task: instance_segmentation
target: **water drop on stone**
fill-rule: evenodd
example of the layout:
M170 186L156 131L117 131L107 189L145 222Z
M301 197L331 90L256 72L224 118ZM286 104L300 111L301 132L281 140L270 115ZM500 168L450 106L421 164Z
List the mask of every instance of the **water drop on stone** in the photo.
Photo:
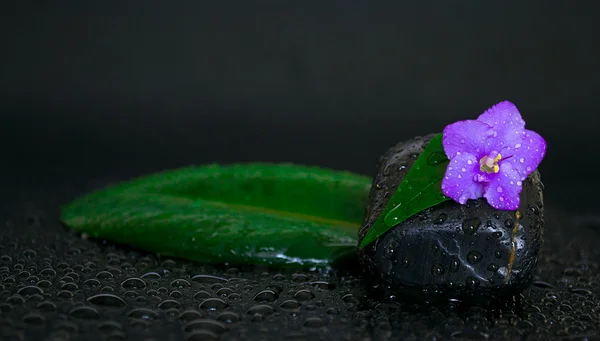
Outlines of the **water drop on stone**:
M431 271L433 276L439 276L443 275L445 271L444 267L440 264L437 264L433 266Z
M464 221L462 225L462 229L465 234L469 235L473 235L479 228L481 224L481 220L478 218L472 218Z
M477 278L470 276L466 279L466 280L465 284L467 289L472 290L476 289L480 284L480 282Z
M499 267L497 264L492 263L488 265L487 269L490 271L494 272L498 271Z
M476 251L472 251L468 253L467 257L467 261L472 264L476 264L480 262L481 261L483 257L482 254Z
M459 269L460 265L460 261L457 256L452 256L450 259L450 266L449 268L451 272L457 272Z
M394 254L396 245L395 246L395 241L391 241L387 246L384 251L384 257L389 259L390 257L391 259Z
M443 213L442 213L432 222L435 224L440 225L438 224L443 224L446 220L448 218L447 214Z

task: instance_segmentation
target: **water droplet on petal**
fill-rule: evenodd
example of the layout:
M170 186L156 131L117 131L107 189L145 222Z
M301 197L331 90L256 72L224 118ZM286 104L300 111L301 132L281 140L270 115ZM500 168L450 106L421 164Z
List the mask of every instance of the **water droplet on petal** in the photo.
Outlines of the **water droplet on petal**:
M501 193L503 191L502 187L498 186L500 187L497 187L497 192Z
M520 148L521 146L520 142L519 144L518 142L515 146L515 148Z
M464 166L461 170L462 172L466 172L466 168Z
M472 164L472 160L469 159L467 162L470 166Z
M517 185L520 186L522 185L522 182L521 181L517 181Z
M502 203L504 201L504 197L502 196L500 196L499 199Z
M519 160L520 163L524 163L524 159L522 156Z

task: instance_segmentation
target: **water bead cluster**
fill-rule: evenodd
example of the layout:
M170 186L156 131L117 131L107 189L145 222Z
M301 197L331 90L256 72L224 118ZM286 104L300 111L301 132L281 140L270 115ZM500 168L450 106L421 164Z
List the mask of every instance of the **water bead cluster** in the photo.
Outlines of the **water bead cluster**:
M515 210L519 207L523 181L538 167L546 152L546 141L538 134L525 128L525 123L515 105L507 100L493 106L474 120L459 121L449 125L444 129L442 142L445 153L450 161L442 182L442 193L463 205L467 200L485 197L491 206L500 210Z

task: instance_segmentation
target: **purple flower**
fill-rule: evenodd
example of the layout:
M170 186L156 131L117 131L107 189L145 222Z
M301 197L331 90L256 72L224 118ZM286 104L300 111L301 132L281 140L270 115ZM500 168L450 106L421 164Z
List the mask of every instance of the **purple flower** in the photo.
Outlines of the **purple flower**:
M525 129L525 123L515 105L507 101L495 105L479 116L477 120L469 120L461 121L448 125L443 132L443 145L446 155L450 160L442 184L442 192L447 196L464 205L468 199L477 199L484 196L491 206L500 210L516 210L519 206L523 180L537 168L546 152L546 142L540 135L530 130Z

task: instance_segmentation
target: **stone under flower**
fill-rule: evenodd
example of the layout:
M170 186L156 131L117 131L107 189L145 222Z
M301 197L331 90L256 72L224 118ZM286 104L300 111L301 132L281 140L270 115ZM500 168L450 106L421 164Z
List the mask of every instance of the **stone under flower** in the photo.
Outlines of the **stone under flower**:
M546 152L546 142L540 135L533 131L525 129L525 123L515 105L507 100L493 106L474 120L459 121L449 125L444 129L442 143L446 154L450 161L442 182L442 193L463 205L467 200L485 197L491 206L500 210L515 210L519 207L522 182L538 167Z

